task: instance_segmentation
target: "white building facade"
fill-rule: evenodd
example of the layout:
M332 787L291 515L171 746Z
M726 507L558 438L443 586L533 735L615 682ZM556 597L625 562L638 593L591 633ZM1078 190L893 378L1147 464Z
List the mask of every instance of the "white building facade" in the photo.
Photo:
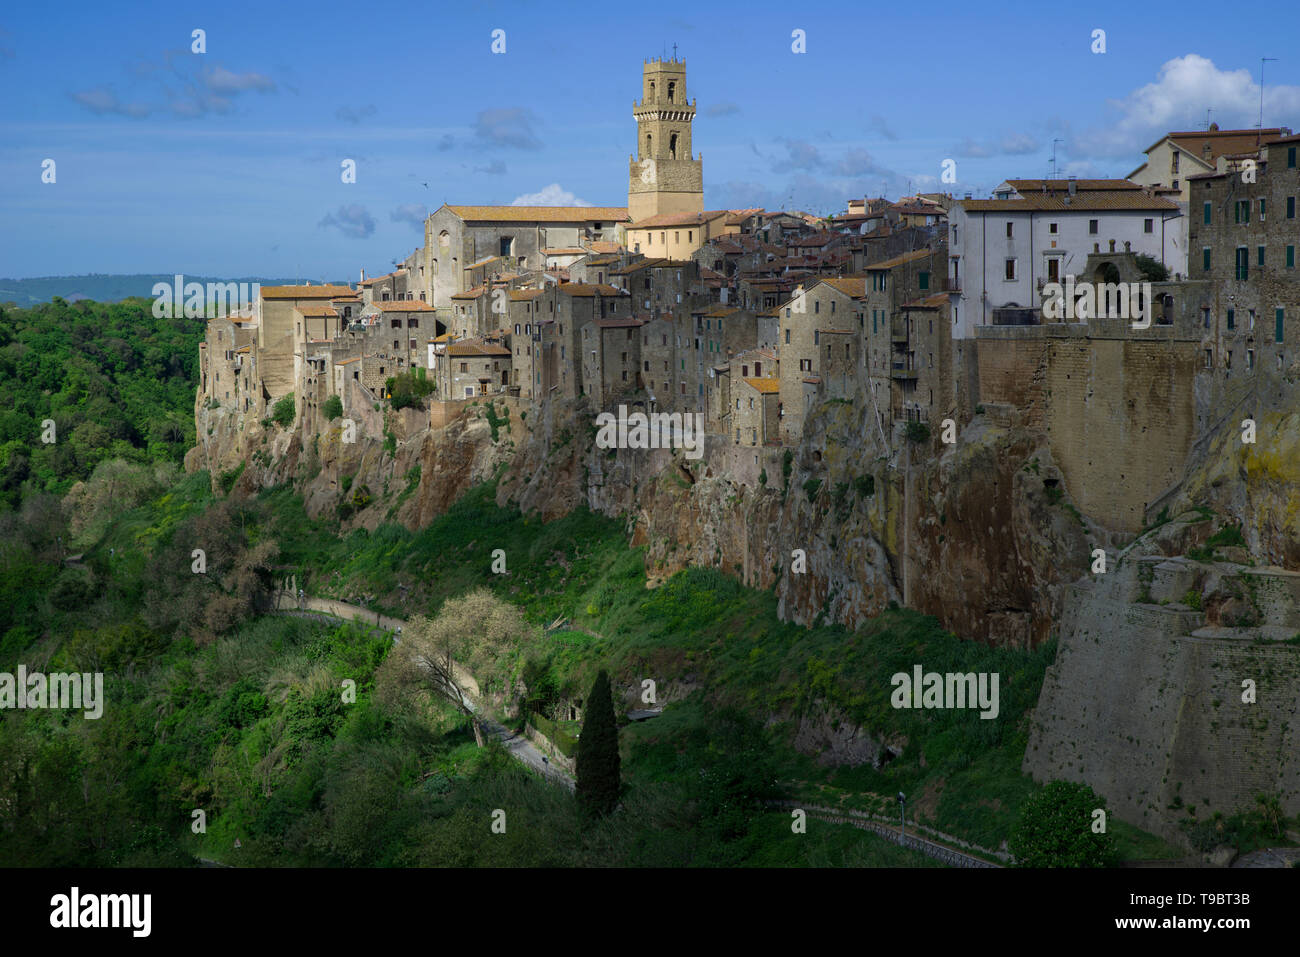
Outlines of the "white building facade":
M1126 180L1008 180L995 189L993 200L957 200L949 211L949 286L954 339L970 339L980 325L1029 324L1041 321L1042 290L1048 282L1064 282L1069 274L1082 281L1081 273L1091 252L1130 252L1148 255L1167 266L1171 279L1187 275L1187 253L1180 205Z

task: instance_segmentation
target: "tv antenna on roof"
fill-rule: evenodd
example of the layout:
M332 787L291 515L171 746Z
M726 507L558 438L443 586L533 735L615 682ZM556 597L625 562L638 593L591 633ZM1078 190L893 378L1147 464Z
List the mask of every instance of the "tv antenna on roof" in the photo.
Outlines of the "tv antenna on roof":
M1277 61L1278 58L1265 57L1261 57L1260 105L1259 118L1259 132L1257 135L1257 148L1262 138L1263 120L1264 88L1264 66L1267 61Z
M1051 159L1052 169L1052 178L1056 178L1059 172L1058 168L1056 152L1056 144L1065 142L1060 138L1054 138L1052 142L1053 146Z

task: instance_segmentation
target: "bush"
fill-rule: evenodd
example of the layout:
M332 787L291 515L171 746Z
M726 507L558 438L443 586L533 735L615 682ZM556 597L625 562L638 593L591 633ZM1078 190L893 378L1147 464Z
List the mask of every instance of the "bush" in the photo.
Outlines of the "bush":
M282 427L287 428L291 426L296 415L294 396L292 392L277 401L274 405L270 419Z
M237 480L242 474L246 466L246 462L242 462L237 466L230 470L221 472L218 477L220 486L224 494L229 494Z
M498 417L492 399L486 403L485 414L490 428L491 438L494 443L498 440L498 435L500 427L504 425L508 428L509 420L508 408L504 416Z
M875 479L873 475L866 475L857 477L854 483L859 496L869 497L874 495L875 489Z
M336 396L330 396L322 406L322 411L328 421L332 421L342 416L343 412L343 406L340 397Z
M928 442L930 438L930 429L928 424L914 421L907 424L905 431L905 435L908 440L918 444L922 444Z
M1113 837L1108 833L1094 833L1094 810L1105 810L1105 801L1085 784L1065 781L1052 781L1026 801L1008 843L1019 867L1106 867L1114 862L1116 855Z
M1147 254L1137 254L1136 263L1146 282L1166 282L1169 278L1168 268L1157 260Z
M410 407L423 407L423 398L434 391L433 383L424 376L417 376L408 372L386 379L385 388L393 409L400 409Z
M803 487L810 503L815 501L822 483L821 479L809 479L804 483Z

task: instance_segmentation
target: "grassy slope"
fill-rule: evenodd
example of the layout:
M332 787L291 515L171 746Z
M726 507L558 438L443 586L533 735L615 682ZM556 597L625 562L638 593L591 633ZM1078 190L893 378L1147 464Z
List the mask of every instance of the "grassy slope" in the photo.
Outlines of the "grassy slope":
M789 748L789 724L778 724L774 748L778 774L797 795L892 814L898 790L911 794L922 820L976 843L996 848L1007 835L1022 803L1037 785L1020 772L1028 720L1055 646L1026 653L965 642L943 631L934 619L904 610L888 612L855 633L838 626L802 627L778 620L774 595L745 588L713 569L687 569L656 590L646 590L641 551L627 548L621 523L582 511L548 525L495 504L490 484L471 491L447 513L419 533L388 525L338 542L323 525L304 523L291 493L277 492L275 507L284 524L277 533L287 559L310 569L318 591L336 594L375 593L377 606L396 614L435 609L444 598L481 584L522 606L539 623L567 617L571 625L548 635L546 652L527 669L537 708L560 696L582 697L599 666L630 683L651 676L659 685L688 676L703 686L681 713L706 726L710 708L731 704L762 720L796 714L815 704L829 704L848 720L907 745L900 756L882 769L824 769ZM976 711L897 711L889 705L890 675L919 663L927 670L999 673L1001 708L997 720L980 720ZM670 733L665 718L624 732L632 743ZM492 575L490 554L495 547L505 549L510 575Z

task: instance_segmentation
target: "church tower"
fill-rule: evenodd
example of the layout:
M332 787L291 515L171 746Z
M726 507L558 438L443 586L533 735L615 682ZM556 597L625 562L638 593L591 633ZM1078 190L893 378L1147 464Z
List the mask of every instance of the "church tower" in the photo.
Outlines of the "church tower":
M628 208L632 223L663 213L698 213L703 211L702 157L691 158L691 127L696 111L694 103L687 100L685 63L674 60L647 60L643 66L643 90L641 103L634 103L633 114L637 124L637 152L630 158Z

